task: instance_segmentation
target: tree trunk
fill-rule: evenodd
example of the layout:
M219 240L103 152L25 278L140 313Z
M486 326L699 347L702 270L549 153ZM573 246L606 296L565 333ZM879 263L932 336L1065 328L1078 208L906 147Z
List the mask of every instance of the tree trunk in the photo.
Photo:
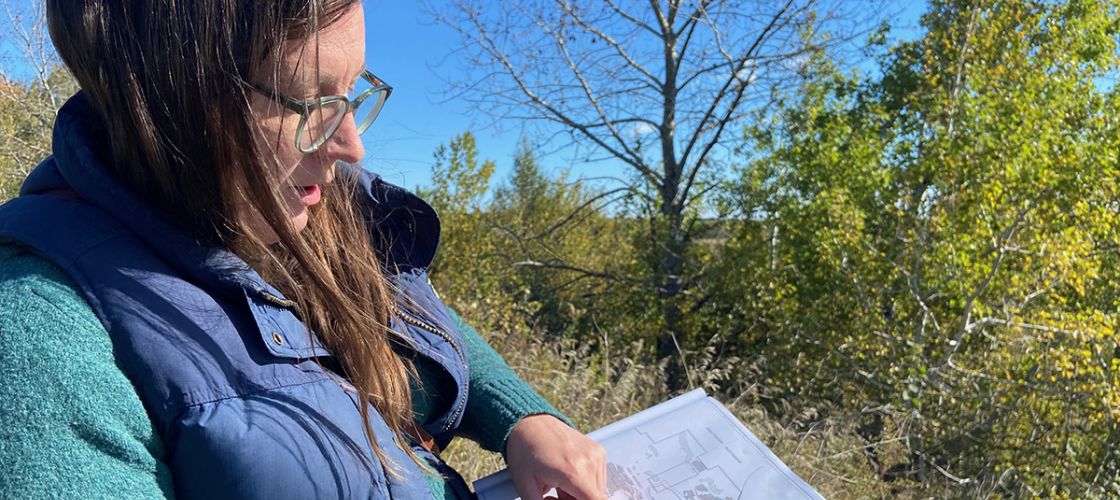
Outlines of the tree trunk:
M674 392L691 386L691 379L684 350L685 341L680 300L683 289L682 277L685 270L685 262L684 257L687 244L683 232L683 207L674 201L670 201L662 205L661 217L663 226L658 243L661 250L655 276L661 301L663 328L657 339L657 355L659 359L667 359L666 375L669 390ZM671 188L663 190L663 196L676 198L675 181Z

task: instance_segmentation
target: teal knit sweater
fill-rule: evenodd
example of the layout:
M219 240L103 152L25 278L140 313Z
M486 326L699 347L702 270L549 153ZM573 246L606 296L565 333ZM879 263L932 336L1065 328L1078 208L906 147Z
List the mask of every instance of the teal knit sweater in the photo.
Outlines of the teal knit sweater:
M68 277L55 266L15 245L0 245L0 348L5 352L0 367L0 498L152 498L173 496L172 476L162 460L163 448L133 386L116 364L109 335ZM520 379L477 332L452 313L466 344L470 375L468 403L460 430L489 451L503 452L509 432L519 420L531 414L550 414L568 420ZM416 420L421 423L440 407L439 388L443 383L429 365L418 363L421 386L414 388ZM434 499L452 495L441 479L432 477L430 481Z

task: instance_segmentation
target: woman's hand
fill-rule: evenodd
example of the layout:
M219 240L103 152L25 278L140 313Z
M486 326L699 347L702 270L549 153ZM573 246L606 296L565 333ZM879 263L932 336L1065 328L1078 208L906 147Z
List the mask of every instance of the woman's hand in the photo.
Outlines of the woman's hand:
M598 500L606 498L606 453L602 446L551 415L530 415L516 424L509 435L506 446L506 459L516 488L522 500L539 500L551 488L557 488L561 499Z

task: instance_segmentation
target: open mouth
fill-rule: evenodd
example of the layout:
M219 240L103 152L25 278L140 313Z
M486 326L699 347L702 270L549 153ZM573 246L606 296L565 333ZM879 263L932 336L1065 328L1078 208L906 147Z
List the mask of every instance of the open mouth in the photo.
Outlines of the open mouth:
M302 203L309 206L316 204L321 200L321 191L319 185L310 185L308 186L300 186L295 188L299 196Z

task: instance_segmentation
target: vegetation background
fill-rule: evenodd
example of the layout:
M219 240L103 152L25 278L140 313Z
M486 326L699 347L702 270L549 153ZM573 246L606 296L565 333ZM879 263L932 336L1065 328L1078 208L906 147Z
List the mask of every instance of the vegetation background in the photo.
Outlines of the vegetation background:
M442 214L444 235L432 276L446 301L472 321L518 372L588 431L696 386L712 392L825 497L1107 497L1120 495L1120 344L1115 333L1118 317L1120 126L1117 82L1120 5L1116 0L939 0L930 2L917 38L900 41L890 37L891 20L859 15L852 3L691 1L570 3L557 0L512 4L484 11L466 0L433 7L434 18L461 31L465 61L482 72L469 84L490 90L478 104L502 120L540 121L543 129L627 165L632 176L611 181L574 178L545 166L550 159L539 145L526 140L508 179L492 180L495 163L478 157L475 137L466 130L434 153L432 184L421 191ZM22 177L47 153L53 112L76 87L43 43L41 24L10 16L10 25L37 73L23 79L0 73L0 200L13 196ZM455 443L448 454L472 480L503 466L468 443Z

